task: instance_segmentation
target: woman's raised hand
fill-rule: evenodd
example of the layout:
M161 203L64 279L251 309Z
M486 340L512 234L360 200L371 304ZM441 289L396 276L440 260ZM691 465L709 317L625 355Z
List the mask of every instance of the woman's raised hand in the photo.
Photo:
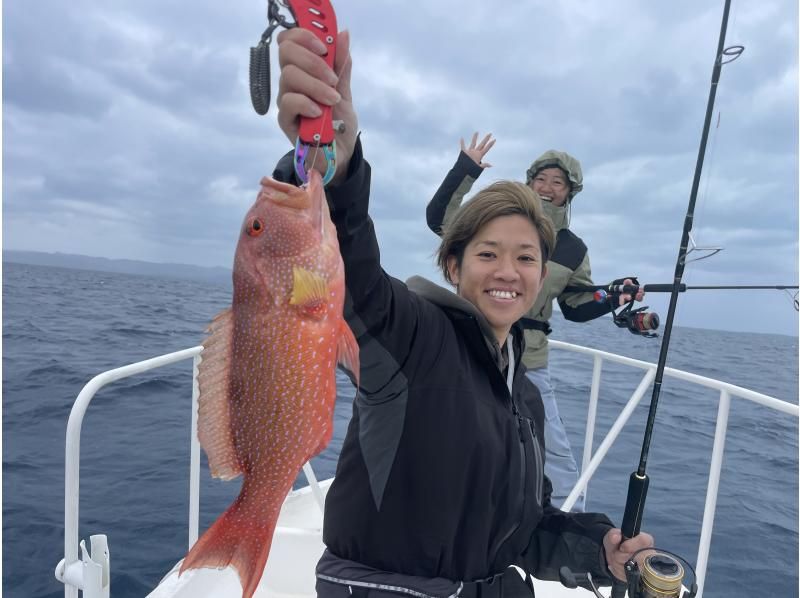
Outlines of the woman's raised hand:
M482 168L488 168L492 166L489 162L483 162L483 158L493 146L496 140L493 138L491 133L488 134L478 143L478 133L474 132L469 147L466 147L463 137L460 141L461 151L468 155L474 162Z

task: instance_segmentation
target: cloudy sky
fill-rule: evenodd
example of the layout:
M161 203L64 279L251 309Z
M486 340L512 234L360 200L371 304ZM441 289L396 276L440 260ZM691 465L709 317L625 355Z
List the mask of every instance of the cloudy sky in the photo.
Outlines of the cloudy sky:
M459 138L478 130L498 137L479 187L496 179L520 179L533 158L549 148L566 150L582 160L586 185L574 204L572 228L589 246L594 278L599 283L633 273L643 282L671 282L692 180L724 2L677 0L662 2L573 0L516 2L498 12L494 3L473 0L422 2L372 0L335 2L340 26L352 32L355 100L366 154L373 166L373 210L387 271L402 278L418 273L438 280L431 257L438 239L425 228L424 207L457 156ZM230 266L242 217L254 199L259 180L288 148L272 113L261 118L251 109L247 85L248 47L257 43L266 24L266 2L120 0L116 2L40 0L5 2L3 16L3 247L153 261ZM726 45L745 45L743 57L723 69L693 232L698 244L726 247L717 257L689 264L683 280L689 284L798 284L798 17L796 0L733 1ZM695 291L680 296L677 323L702 327L797 334L798 318L789 296L780 291L736 292ZM665 317L668 296L651 294L647 303Z

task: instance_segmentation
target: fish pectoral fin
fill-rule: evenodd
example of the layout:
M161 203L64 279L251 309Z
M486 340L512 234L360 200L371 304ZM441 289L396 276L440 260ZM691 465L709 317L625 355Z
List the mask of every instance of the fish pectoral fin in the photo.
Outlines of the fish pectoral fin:
M203 342L203 350L197 378L199 387L197 432L200 443L207 455L212 476L227 480L238 476L242 472L233 441L230 417L230 381L233 329L233 311L229 308L219 313L212 321L208 329L209 335Z
M326 279L320 275L303 268L295 266L293 269L293 285L291 297L289 302L291 306L296 306L308 315L315 316L320 316L324 315L324 311L328 296L328 284Z
M358 389L360 378L359 346L352 331L346 322L342 320L338 337L337 356L338 363L352 374L356 381L356 386Z

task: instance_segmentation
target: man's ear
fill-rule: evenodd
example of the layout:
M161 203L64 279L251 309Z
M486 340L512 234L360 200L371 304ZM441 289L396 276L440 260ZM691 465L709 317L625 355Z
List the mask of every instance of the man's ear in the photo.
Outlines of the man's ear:
M459 271L457 259L455 256L451 255L447 259L447 269L450 279L454 285L458 286L459 282Z

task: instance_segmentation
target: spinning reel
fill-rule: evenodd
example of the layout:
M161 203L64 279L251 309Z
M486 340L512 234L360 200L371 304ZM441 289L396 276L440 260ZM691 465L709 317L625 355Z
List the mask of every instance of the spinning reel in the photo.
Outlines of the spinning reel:
M655 548L646 548L635 552L625 564L626 581L628 598L694 598L698 591L695 571L689 562L675 553ZM599 598L605 598L599 591L590 573L573 573L568 567L562 567L559 572L560 581L565 587L574 588L580 585L589 589ZM681 594L685 572L684 564L691 571L692 582L688 589ZM644 551L652 552L644 558L641 569L635 559L636 555Z
M647 338L656 338L658 335L653 331L659 328L659 318L657 314L653 312L647 313L648 305L633 310L633 302L631 301L619 312L612 312L614 324L621 328L627 328L631 333L643 336Z

